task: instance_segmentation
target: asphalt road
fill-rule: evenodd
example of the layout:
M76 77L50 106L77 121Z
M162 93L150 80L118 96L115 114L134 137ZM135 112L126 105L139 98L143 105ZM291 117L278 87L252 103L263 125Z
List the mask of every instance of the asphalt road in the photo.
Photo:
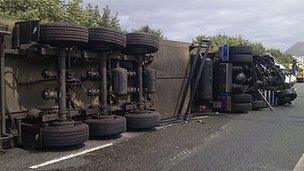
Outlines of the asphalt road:
M130 140L113 146L106 149L89 154L81 157L86 160L91 162L76 169L85 170L101 169L106 170L292 170L304 152L304 88L304 84L298 84L296 87L298 94L298 98L292 105L279 107L275 108L274 113L267 109L263 111L251 112L247 114L223 115L210 116L205 119L188 123L180 124L139 137Z
M288 106L276 107L274 113L267 109L260 111L252 112L245 114L223 114L209 115L208 117L158 128L154 131L137 135L136 133L130 138L126 137L108 147L61 160L63 155L68 153L29 153L25 151L20 152L20 149L13 149L0 158L0 170L25 170L29 169L36 164L38 170L113 170L117 171L122 170L231 170L292 170L300 159L304 151L304 84L298 84L296 87L298 94L298 98L293 104ZM90 144L100 143L98 142L88 142L85 148ZM47 163L49 160L54 162ZM38 163L42 163L41 167Z

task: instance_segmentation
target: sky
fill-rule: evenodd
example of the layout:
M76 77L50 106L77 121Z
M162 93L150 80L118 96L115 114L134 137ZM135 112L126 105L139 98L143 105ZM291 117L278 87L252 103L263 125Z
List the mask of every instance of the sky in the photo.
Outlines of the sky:
M101 10L105 5L109 5L110 9L114 12L118 12L118 16L121 22L122 26L128 30L139 27L143 25L149 25L155 28L159 28L163 31L165 36L170 40L190 42L198 35L202 34L209 35L214 35L220 33L226 33L232 35L241 35L245 38L263 43L267 48L278 48L284 51L297 42L304 41L304 0L84 0L84 4L98 5Z

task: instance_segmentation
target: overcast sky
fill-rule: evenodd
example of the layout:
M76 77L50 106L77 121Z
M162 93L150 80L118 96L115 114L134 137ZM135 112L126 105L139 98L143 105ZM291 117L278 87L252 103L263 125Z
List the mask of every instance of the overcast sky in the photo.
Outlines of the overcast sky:
M93 5L97 5L101 8L108 4L113 11L118 12L122 26L130 30L147 24L153 27L162 29L165 35L169 40L184 41L190 42L197 35L202 34L213 35L219 33L227 33L232 35L239 34L251 40L258 41L264 43L267 47L278 48L285 50L294 44L299 41L304 41L304 0L84 0L85 3L90 3Z

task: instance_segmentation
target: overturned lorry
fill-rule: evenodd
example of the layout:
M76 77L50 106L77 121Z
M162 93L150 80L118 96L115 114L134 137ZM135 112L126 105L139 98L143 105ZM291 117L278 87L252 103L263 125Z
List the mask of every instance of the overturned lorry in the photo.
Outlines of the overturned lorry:
M12 146L16 144L32 148L52 148L76 146L81 145L90 138L102 138L112 136L117 136L128 129L152 129L160 123L160 114L153 109L153 102L149 95L155 92L155 69L148 67L153 61L153 54L159 49L159 39L155 36L144 33L130 33L126 34L115 30L104 28L89 28L71 23L41 23L37 21L23 21L15 23L12 34L11 48L5 49L1 62L1 95L2 99L1 104L1 141ZM9 86L11 91L4 89Z
M2 49L0 74L1 88L1 144L12 147L18 145L37 149L80 146L90 138L93 139L109 137L117 137L127 130L142 130L151 129L159 125L162 117L155 109L161 109L161 114L170 113L170 117L179 118L194 113L218 112L238 113L265 108L266 104L273 105L289 103L296 98L296 94L292 88L293 84L282 81L288 74L285 70L279 69L270 57L256 53L248 46L232 46L210 47L211 42L207 41L206 47L192 45L184 43L182 47L174 43L161 47L159 38L146 33L123 33L116 30L105 28L88 28L71 23L42 23L33 20L16 22L11 36L5 43L6 49ZM171 72L173 76L162 77L157 74L157 68L163 73ZM176 72L186 71L182 77L176 77ZM181 59L189 63L187 68L182 64ZM162 59L156 62L155 54ZM177 83L181 80L187 85ZM177 91L166 91L166 89L174 89ZM162 80L161 84L155 80ZM180 59L176 54L184 58ZM2 35L9 33L5 31Z
M201 55L192 55L192 58L198 58L198 65L191 64L195 69L196 72L201 67L203 67L198 89L193 93L194 101L192 105L193 112L197 111L202 112L207 110L234 113L239 113L262 109L268 106L272 109L272 106L283 105L291 103L297 96L296 91L292 88L296 81L289 71L283 67L269 54L260 54L256 52L249 46L236 46L222 45L218 51L209 52L205 49L199 53ZM208 55L202 55L207 52L208 52Z

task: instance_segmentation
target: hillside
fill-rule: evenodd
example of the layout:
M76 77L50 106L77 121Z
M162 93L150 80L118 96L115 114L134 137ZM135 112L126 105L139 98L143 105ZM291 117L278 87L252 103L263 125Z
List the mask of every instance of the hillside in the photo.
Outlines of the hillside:
M304 42L299 42L297 43L291 47L286 51L286 53L296 56L304 56Z

